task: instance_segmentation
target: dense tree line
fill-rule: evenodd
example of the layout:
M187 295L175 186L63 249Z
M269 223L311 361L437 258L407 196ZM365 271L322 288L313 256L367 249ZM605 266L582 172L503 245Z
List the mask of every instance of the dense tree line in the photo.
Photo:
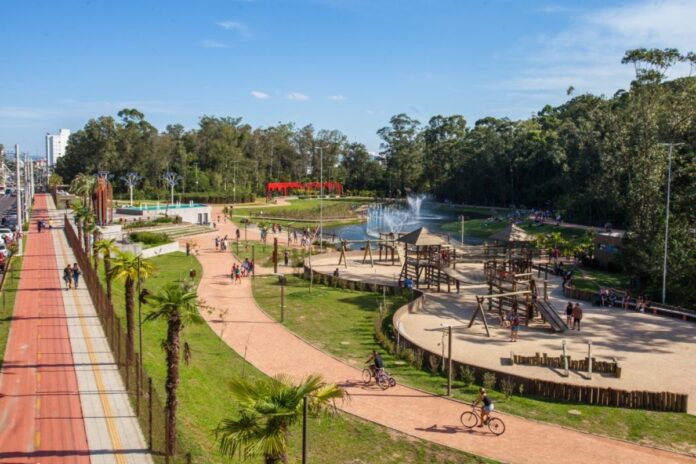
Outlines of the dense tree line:
M380 163L359 143L351 142L338 130L317 130L311 125L299 128L290 123L255 129L238 118L204 116L196 129L186 130L180 125L170 125L160 133L134 108L118 112L119 120L106 116L92 120L71 136L66 155L58 161L57 171L67 182L78 173L107 169L119 176L133 169L145 177L140 190L148 194L165 190L160 175L170 169L185 177L177 190L231 192L234 179L239 196L250 192L261 194L266 181L319 179L319 147L323 147L324 179L343 181L348 189L398 197L410 191L430 192L440 199L457 203L558 209L566 220L601 226L608 222L632 232L622 260L644 287L654 290L659 285L661 238L664 228L668 147L665 142L682 143L673 149L671 276L674 282L696 273L696 159L696 77L665 78L676 66L696 68L696 54L681 55L676 49L628 50L622 62L635 67L636 75L629 89L617 91L613 96L574 95L571 87L568 101L558 106L546 106L526 120L486 117L469 125L461 115L434 116L425 125L405 114L395 115L378 133L382 140ZM683 285L676 292L680 301L696 301L696 287Z

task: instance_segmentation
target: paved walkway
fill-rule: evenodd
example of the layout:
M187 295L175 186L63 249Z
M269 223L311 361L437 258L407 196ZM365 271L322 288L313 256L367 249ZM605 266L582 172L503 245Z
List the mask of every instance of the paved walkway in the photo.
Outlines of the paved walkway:
M501 461L527 463L547 462L568 463L652 463L656 462L695 463L695 459L684 456L526 420L511 416L502 415L507 425L507 432L499 437L477 431L464 431L459 423L459 415L467 408L460 403L402 386L383 391L376 387L365 387L360 380L361 372L306 343L262 312L254 300L249 279L243 279L242 285L232 285L227 273L232 259L229 254L216 252L209 240L202 240L199 257L204 270L199 289L199 296L213 307L227 310L203 314L211 328L231 347L267 375L286 373L298 378L314 373L321 373L327 381L338 383L346 389L349 399L340 406L343 410L410 435ZM218 233L233 235L234 225L223 222Z
M0 377L0 462L15 463L96 463L139 464L152 462L136 419L132 410L88 293L84 286L76 290L67 291L62 287L61 272L67 263L75 263L75 258L68 246L62 228L37 234L34 220L29 235L4 365ZM50 196L37 195L32 219L47 218L50 211L58 228L62 225L62 217L54 210Z

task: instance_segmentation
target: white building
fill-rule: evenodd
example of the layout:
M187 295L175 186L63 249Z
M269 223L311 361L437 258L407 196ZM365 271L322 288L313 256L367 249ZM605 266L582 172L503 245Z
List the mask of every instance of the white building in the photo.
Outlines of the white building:
M60 129L59 134L46 134L46 161L49 167L54 167L58 159L65 154L65 150L67 146L70 133L70 129Z

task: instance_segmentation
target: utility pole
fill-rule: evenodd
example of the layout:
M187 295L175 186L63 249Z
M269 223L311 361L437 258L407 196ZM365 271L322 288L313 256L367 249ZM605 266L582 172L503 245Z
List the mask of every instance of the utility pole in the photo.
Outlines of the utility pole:
M669 224L670 208L671 187L672 169L672 155L673 147L682 145L685 143L659 143L660 146L669 146L668 157L668 179L667 183L666 206L665 228L664 245L663 270L662 287L662 303L666 304L666 285L667 271L668 249Z
M20 232L22 229L23 219L22 208L21 196L20 183L20 166L19 145L15 143L16 179L16 183L15 187L17 195L17 219L19 230ZM20 239L18 242L18 256L22 256L22 242Z
M320 154L320 225L319 223L320 231L320 253L324 252L323 251L323 191L324 187L323 182L323 147L314 147L314 151L319 150Z

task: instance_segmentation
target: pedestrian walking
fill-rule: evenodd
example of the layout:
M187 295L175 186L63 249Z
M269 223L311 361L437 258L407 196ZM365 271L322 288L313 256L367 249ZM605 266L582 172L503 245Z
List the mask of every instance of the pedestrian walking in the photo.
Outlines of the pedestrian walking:
M63 279L65 283L66 287L66 291L73 287L72 286L72 269L69 263L63 271Z
M512 342L516 342L518 336L520 324L520 320L516 310L515 309L512 313L510 321L511 331L511 337L510 341Z
M74 283L74 288L76 289L78 288L79 280L81 273L78 267L77 263L74 263L72 270L72 276Z
M37 227L38 233L41 233L42 231L43 226L43 222L42 220L38 220L37 223Z
M568 327L572 327L573 311L573 306L572 302L568 302L568 304L566 308L566 323Z
M287 249L284 252L284 265L287 267L289 264L289 253Z
M53 226L53 221L50 217L48 221L49 230L52 230Z
M577 302L573 308L572 317L573 315L573 330L577 327L576 331L580 331L580 326L583 315L583 312L579 304Z

